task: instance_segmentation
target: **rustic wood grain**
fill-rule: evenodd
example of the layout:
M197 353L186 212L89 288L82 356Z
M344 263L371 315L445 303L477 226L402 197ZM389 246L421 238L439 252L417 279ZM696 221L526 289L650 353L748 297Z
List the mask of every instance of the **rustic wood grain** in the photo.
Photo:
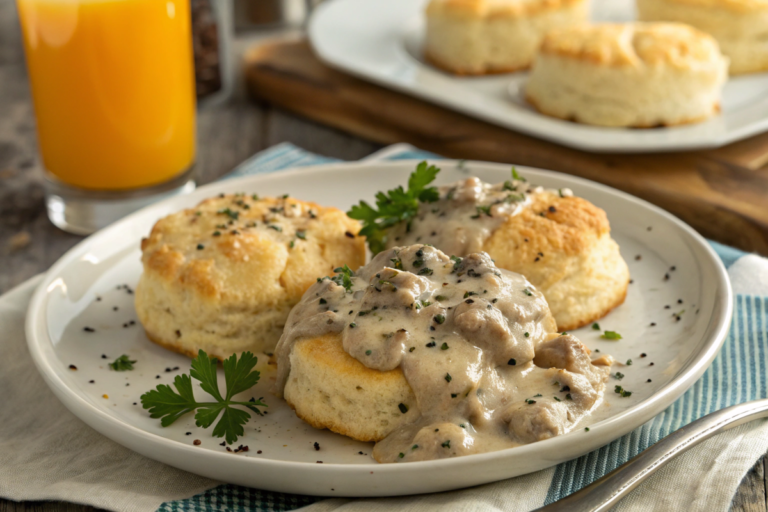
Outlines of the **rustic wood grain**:
M257 46L247 55L246 76L249 89L253 96L362 137L384 143L405 141L450 157L507 162L558 170L604 183L644 198L672 212L686 221L706 236L748 250L768 254L768 155L768 133L720 149L667 154L593 154L564 147L507 130L378 86L328 68L315 57L305 41L277 42Z
M83 238L59 231L47 220L43 204L42 169L36 150L35 126L13 0L0 0L0 293L44 270L70 247ZM228 104L200 112L198 119L198 150L197 167L200 183L210 182L253 153L276 143L288 141L315 152L348 160L358 159L380 148L380 144L349 135L268 106L236 98ZM745 477L734 499L734 510L765 511L765 470L762 462ZM0 512L93 512L99 509L88 506L56 501L37 501L17 502L0 498ZM741 156L749 154L738 164L758 168L766 163L759 151L739 152ZM29 234L28 243L24 243L23 232Z

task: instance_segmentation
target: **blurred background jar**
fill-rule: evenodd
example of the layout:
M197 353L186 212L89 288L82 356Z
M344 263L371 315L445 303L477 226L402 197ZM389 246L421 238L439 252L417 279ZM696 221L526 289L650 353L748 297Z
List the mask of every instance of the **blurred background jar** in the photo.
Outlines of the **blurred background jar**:
M47 176L46 201L50 220L62 229L76 233L89 233L158 198L189 191L194 188L192 173L195 156L195 86L189 0L17 0L37 123L38 143Z

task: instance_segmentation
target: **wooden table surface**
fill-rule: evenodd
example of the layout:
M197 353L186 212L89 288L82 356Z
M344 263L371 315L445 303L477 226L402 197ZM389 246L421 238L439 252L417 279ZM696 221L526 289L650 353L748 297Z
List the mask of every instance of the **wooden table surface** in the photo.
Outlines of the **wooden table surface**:
M45 270L67 250L83 238L57 230L47 219L43 195L43 175L36 147L35 123L14 0L0 0L0 294ZM227 104L200 111L198 118L198 152L197 167L199 183L207 183L214 180L254 153L278 143L287 141L314 152L349 160L358 159L378 149L380 145L321 126L267 106L253 103L242 94L236 94L235 98ZM766 488L765 455L744 479L733 500L732 511L768 512ZM39 512L82 512L95 510L91 507L61 502L14 502L0 498L0 512L32 511Z

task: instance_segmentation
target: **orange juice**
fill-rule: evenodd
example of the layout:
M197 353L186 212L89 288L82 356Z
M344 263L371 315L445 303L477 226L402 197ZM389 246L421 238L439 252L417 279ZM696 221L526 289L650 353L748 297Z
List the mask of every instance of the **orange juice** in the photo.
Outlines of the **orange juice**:
M39 143L45 168L64 183L87 189L124 190L162 183L185 171L192 165L195 155L195 98L189 0L17 0L36 114Z

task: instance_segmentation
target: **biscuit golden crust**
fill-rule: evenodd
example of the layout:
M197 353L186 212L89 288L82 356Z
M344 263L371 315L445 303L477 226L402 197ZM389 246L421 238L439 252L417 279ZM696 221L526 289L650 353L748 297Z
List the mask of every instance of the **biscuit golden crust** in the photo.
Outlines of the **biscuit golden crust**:
M629 283L629 269L619 253L618 245L611 239L607 216L602 209L579 197L560 197L556 194L546 192L532 195L531 206L512 216L494 232L484 244L484 248L499 266L525 275L546 297L559 330L566 331L576 329L604 316L624 301Z
M139 318L152 341L187 355L195 355L200 348L219 359L241 351L271 351L276 343L290 308L299 300L303 292L319 277L331 273L336 266L347 264L354 268L363 264L365 255L363 238L356 236L360 225L337 209L289 198L255 198L243 195L229 195L206 200L195 208L172 214L158 221L142 244L143 273L136 291L136 307Z
M716 39L723 54L730 58L729 72L733 75L768 70L768 42L766 42L766 28L768 24L768 1L764 0L638 0L637 5L639 18L646 21L671 21L685 23L711 35Z
M720 52L716 41L710 36L690 26L678 23L624 23L562 28L553 30L544 37L540 50L542 55L555 55L603 66L629 66L633 67L666 65L684 69L691 69L720 58Z
M440 15L464 18L478 18L482 19L495 18L508 18L525 17L551 10L555 10L583 3L582 0L433 0L428 4L426 12L428 16L435 16Z
M580 24L587 21L587 3L582 0L432 0L426 10L426 34L424 52L426 60L440 68L460 75L478 75L511 72L528 68L545 33L552 28Z

